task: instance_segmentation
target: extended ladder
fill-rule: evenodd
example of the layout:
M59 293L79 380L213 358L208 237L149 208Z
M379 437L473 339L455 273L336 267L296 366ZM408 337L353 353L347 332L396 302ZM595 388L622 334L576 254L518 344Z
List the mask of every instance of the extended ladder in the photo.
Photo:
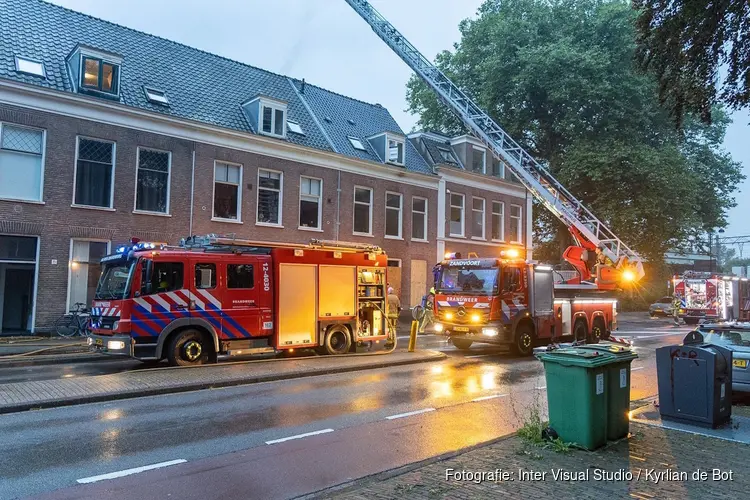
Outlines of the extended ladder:
M579 234L595 246L603 249L604 253L619 267L626 264L633 267L638 280L644 275L641 257L626 245L601 221L596 217L540 164L516 142L459 88L427 59L366 0L345 0L349 5L367 22L381 39L436 92L440 99L462 120L466 127L509 167L533 196L562 221L574 235Z

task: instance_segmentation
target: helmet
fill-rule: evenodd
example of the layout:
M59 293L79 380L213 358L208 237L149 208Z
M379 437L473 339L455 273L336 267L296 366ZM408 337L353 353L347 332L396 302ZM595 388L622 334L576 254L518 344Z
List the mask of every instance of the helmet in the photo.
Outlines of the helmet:
M432 294L434 295L436 292L434 287L431 287L429 291L431 295Z

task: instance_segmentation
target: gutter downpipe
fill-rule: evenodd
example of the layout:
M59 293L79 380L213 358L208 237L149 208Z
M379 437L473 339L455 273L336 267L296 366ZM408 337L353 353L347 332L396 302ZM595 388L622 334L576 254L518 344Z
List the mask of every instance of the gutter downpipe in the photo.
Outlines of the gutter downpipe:
M192 160L192 164L191 166L192 170L191 175L191 184L190 207L189 228L189 232L188 236L193 236L193 227L194 205L194 192L195 170L196 153L195 150L195 143L193 143Z
M335 240L337 241L339 240L340 218L340 207L341 185L341 171L338 169L337 190L336 220L335 225Z

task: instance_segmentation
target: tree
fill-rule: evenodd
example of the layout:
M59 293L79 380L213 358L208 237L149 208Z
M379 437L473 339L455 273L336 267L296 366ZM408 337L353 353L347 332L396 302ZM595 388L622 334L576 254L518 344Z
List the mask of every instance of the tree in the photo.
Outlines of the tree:
M461 39L452 52L442 52L435 63L580 199L624 240L648 258L661 258L665 250L708 228L725 226L725 211L735 203L730 193L742 178L739 165L719 148L729 119L719 108L712 126L689 119L684 134L675 131L668 113L659 106L657 84L653 76L637 71L633 63L636 47L634 26L635 12L621 1L587 0L488 0L480 7L477 18L460 23ZM455 134L465 129L416 76L407 85L408 108L419 115L420 127ZM547 253L566 245L567 230L545 210L535 210L536 244Z
M743 0L633 0L633 7L638 10L637 27L637 60L641 69L653 72L658 78L660 100L669 110L678 127L682 125L683 117L690 112L697 113L705 123L710 122L712 109L717 103L722 102L736 109L750 104L750 1ZM727 67L727 75L722 83L718 70L723 66Z

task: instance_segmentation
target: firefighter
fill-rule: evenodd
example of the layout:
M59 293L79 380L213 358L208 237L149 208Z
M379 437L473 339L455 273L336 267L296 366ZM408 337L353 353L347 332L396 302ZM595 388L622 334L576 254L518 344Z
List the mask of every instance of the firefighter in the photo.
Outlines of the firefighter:
M673 298L672 307L672 314L674 322L674 326L680 326L679 316L679 312L682 304L679 295L675 294Z
M420 323L419 333L424 335L426 326L434 324L434 317L433 310L434 312L435 289L433 286L425 297L423 301L423 309L424 313Z
M387 315L389 326L389 335L391 335L395 338L397 330L398 321L401 308L401 304L399 298L395 293L393 288L389 287L387 291Z

